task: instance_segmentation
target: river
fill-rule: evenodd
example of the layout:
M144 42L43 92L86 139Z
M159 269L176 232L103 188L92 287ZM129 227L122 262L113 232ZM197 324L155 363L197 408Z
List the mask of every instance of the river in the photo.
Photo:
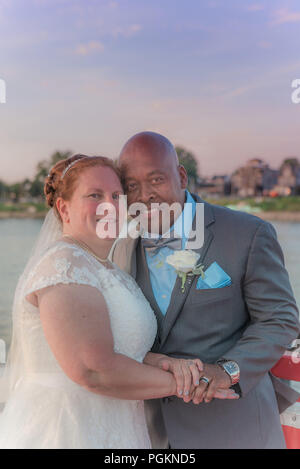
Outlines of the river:
M15 286L18 278L24 267L42 223L42 220L36 219L8 219L6 220L0 220L0 238L1 242L0 247L0 339L4 340L8 347L10 343L11 333L11 311ZM284 222L274 222L273 224L277 232L280 243L284 253L286 266L290 276L290 279L298 305L300 305L300 223Z

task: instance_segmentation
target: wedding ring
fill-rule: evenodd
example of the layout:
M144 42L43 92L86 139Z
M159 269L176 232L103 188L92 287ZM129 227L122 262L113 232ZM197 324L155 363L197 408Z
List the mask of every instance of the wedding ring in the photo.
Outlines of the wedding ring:
M200 381L202 381L206 383L208 386L210 382L210 380L206 377L204 376L200 378Z

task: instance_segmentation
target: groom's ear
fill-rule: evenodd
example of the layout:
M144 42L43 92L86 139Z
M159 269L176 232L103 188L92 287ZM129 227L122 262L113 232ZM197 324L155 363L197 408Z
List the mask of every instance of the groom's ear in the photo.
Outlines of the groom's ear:
M188 182L188 178L187 173L184 167L185 166L179 165L178 168L179 175L182 189L186 189Z
M70 218L69 214L68 205L66 201L61 197L58 197L56 202L56 206L61 218L63 222L64 223L68 223L70 222Z

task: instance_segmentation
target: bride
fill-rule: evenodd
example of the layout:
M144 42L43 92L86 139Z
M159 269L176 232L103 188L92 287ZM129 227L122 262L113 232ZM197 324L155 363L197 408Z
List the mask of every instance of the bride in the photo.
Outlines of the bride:
M114 205L118 217L118 199L123 192L118 171L111 160L104 157L91 157L77 155L59 162L52 168L46 180L45 193L50 210L43 225L37 245L17 286L13 311L13 340L3 380L6 386L5 407L0 416L0 448L151 448L145 420L143 400L176 395L189 402L201 376L202 364L200 360L176 360L150 352L157 332L156 320L152 309L133 279L107 259L115 238L99 238L96 232L97 224L106 222L108 217L96 215L97 206L103 201ZM233 398L231 392L220 391L216 397Z

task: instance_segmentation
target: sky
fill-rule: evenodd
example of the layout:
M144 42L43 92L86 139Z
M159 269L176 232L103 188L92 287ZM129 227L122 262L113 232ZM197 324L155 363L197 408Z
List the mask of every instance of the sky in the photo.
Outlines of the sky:
M0 78L6 82L6 104L0 104L0 179L13 182L32 177L38 162L48 158L57 150L116 158L127 139L135 133L145 130L156 131L168 137L173 143L184 147L197 157L200 175L228 174L251 158L262 158L273 168L277 168L286 156L300 157L300 104L293 104L291 82L300 77L300 0L52 0L0 0Z

